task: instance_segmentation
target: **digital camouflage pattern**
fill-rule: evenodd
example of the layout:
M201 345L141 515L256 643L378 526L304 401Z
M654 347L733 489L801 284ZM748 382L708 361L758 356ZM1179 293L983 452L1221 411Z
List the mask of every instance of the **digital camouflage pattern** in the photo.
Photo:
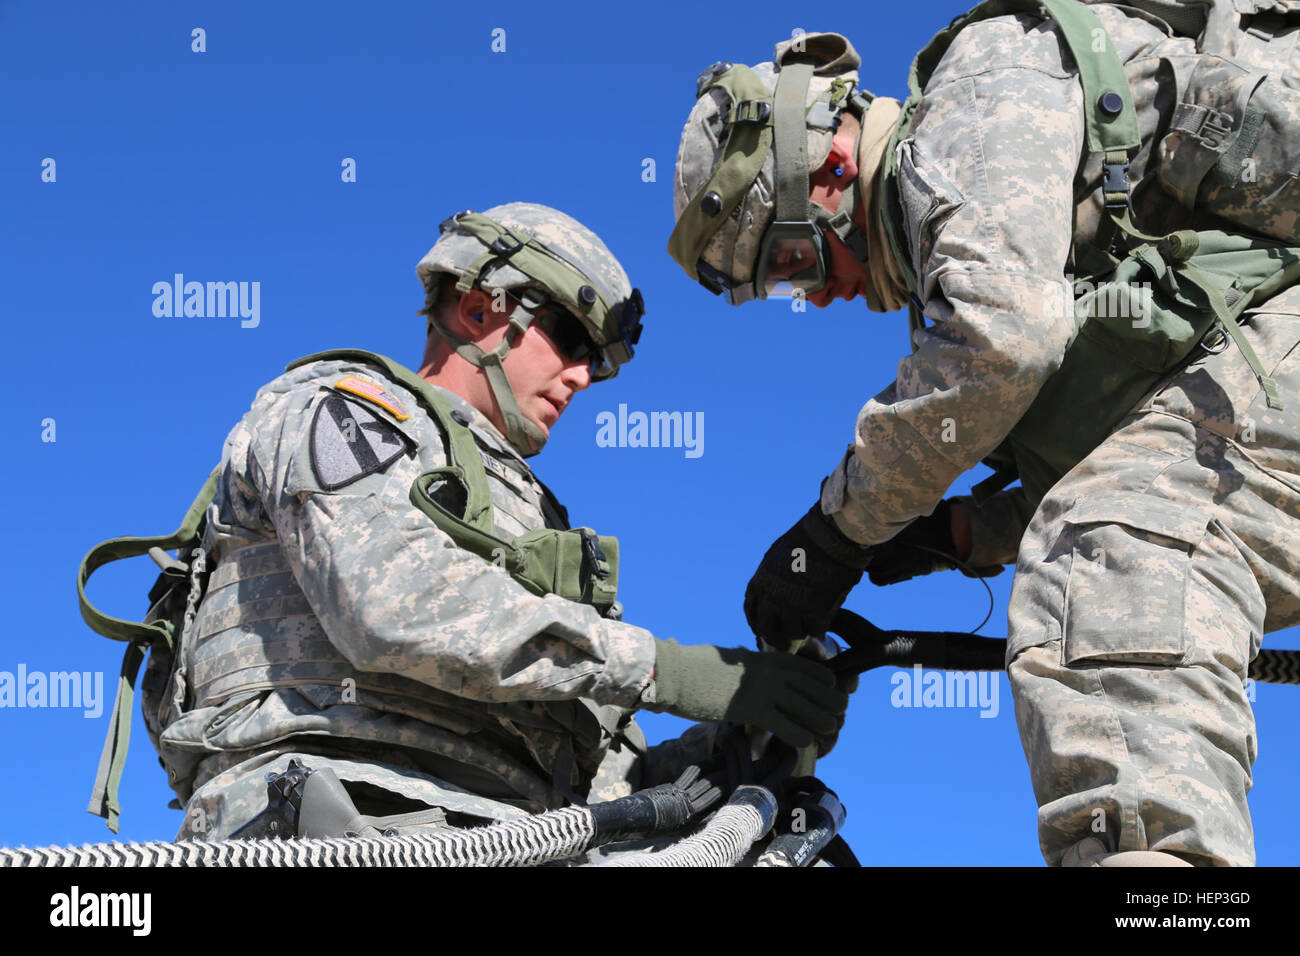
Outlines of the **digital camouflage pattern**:
M1072 315L1061 306L1075 243L1091 243L1103 216L1101 157L1085 154L1082 94L1074 65L1050 20L1012 15L972 24L959 34L932 77L908 138L899 146L902 221L930 328L914 334L914 353L900 361L897 381L866 404L858 420L856 442L835 468L823 492L823 507L853 539L867 545L887 540L912 519L928 513L954 480L999 446L1059 364L1074 331ZM1207 215L1185 208L1161 183L1155 135L1167 129L1177 104L1159 94L1161 60L1190 56L1196 48L1192 39L1167 36L1159 26L1106 5L1093 5L1129 76L1144 144L1130 165L1136 221L1166 231L1223 225ZM1258 65L1297 72L1294 34L1269 44L1254 38L1220 42Z
M1294 39L1274 39L1273 34L1281 25L1269 18L1281 14L1300 15L1300 6L1293 0L1234 0L1241 13L1260 16L1246 32L1230 28L1232 8L1220 2L1208 28L1217 51L1235 59L1216 56L1193 59L1169 58L1170 69L1188 89L1174 117L1174 126L1160 142L1160 178L1166 189L1186 207L1194 205L1258 233L1291 243L1300 243L1300 192L1295 188L1300 174L1300 93L1293 76L1285 76L1286 44L1294 47ZM1227 133L1239 129L1242 133L1229 145ZM1277 72L1263 73L1260 66Z
M310 767L322 755L358 795L363 814L431 806L487 818L554 807L598 777L596 790L614 796L640 786L647 747L630 714L652 687L655 647L650 633L555 596L536 597L501 568L455 546L407 497L417 476L447 462L439 427L407 389L361 361L326 360L298 367L264 387L225 443L221 477L204 544L215 570L183 650L182 671L192 702L160 735L160 750L181 798L192 792L180 838L220 839L266 805L264 776L299 754ZM386 466L333 491L323 489L313 467L313 422L321 404L342 399L382 421L383 435L399 434L407 450ZM492 486L497 535L508 539L555 522L531 471L485 417L460 398L445 392L473 430ZM370 381L396 399L407 418L334 387L350 375Z
M1104 822L1112 850L1164 850L1198 863L1249 864L1255 859L1246 796L1255 752L1254 724L1245 689L1246 668L1264 632L1295 623L1300 540L1290 526L1300 504L1300 418L1265 408L1258 383L1237 349L1196 362L1061 481L1037 510L1020 550L1010 611L1008 661L1019 723L1040 809L1040 844L1052 864ZM898 380L862 409L855 444L826 485L822 506L849 535L865 545L886 540L916 516L927 514L955 479L998 446L1058 366L1073 330L1069 312L1050 301L1073 271L1072 249L1093 239L1102 216L1100 156L1084 154L1082 95L1074 66L1051 24L1032 17L1000 17L964 29L935 72L899 156L904 229L930 328L914 333L914 354L900 361ZM1176 104L1160 95L1159 58L1192 52L1192 40L1168 37L1158 26L1105 5L1094 7L1127 69L1145 142L1130 169L1136 221L1164 231L1215 226L1208 216L1182 206L1161 183L1152 148ZM1008 555L1033 507L1011 490L974 512L975 558ZM1247 330L1268 368L1275 368L1300 340L1293 293L1252 314ZM1246 49L1259 65L1300 74L1293 36ZM1254 420L1253 445L1241 440L1245 420ZM1294 371L1281 390L1300 396Z
M1008 668L1040 813L1040 841L1048 862L1057 862L1072 843L1092 834L1106 840L1112 850L1162 850L1202 865L1251 865L1255 858L1247 801L1257 741L1245 674L1266 633L1300 623L1300 404L1288 398L1286 411L1270 410L1258 382L1238 349L1201 359L1151 398L1045 497L1023 538L1009 612ZM1292 288L1253 313L1244 331L1285 395L1300 396L1300 288Z
M541 242L588 277L607 302L612 304L625 302L633 288L622 266L600 238L583 225L560 211L539 204L515 202L492 207L482 213L507 228L521 230ZM441 273L459 275L483 255L485 247L476 238L454 227L441 237L417 265L417 273L426 287ZM543 293L546 289L503 260L489 269L482 284L485 289L515 290L533 286Z
M1015 488L995 496L971 512L974 566L1019 559L1009 615L1008 661L1020 728L1040 808L1040 842L1049 863L1087 837L1102 837L1112 850L1165 850L1197 863L1250 864L1255 857L1246 800L1256 745L1245 674L1265 632L1300 622L1300 375L1292 355L1300 341L1300 299L1293 289L1249 314L1245 333L1279 381L1287 411L1268 410L1254 375L1235 347L1202 358L1134 410L1120 428L1036 504ZM1076 247L1092 243L1103 216L1101 156L1085 152L1083 96L1073 61L1051 20L1020 14L973 23L960 32L933 74L898 156L902 233L929 326L913 333L914 352L900 361L896 380L863 406L854 441L823 486L822 509L863 546L883 542L932 509L958 477L997 449L1059 366L1074 331L1070 288ZM1177 125L1165 63L1190 61L1196 45L1153 19L1094 4L1130 79L1144 145L1130 167L1135 222L1149 231L1224 227L1208 213L1193 210L1159 163L1161 138ZM1300 3L1290 0L1210 0L1206 44L1284 76L1271 92L1282 100L1300 86ZM1260 191L1233 193L1232 178L1211 175L1199 199L1229 213ZM1296 167L1276 160L1295 145L1275 138L1258 174L1295 192ZM1196 16L1190 4L1134 0L1157 15ZM1284 236L1296 221L1284 210L1259 227ZM1250 34L1238 32L1241 16L1255 15ZM1193 163L1185 151L1179 168L1185 180Z
M737 207L730 213L730 221L720 226L703 249L701 259L738 282L753 282L762 236L775 215L775 150L767 152L761 172ZM731 101L724 91L715 87L698 99L685 126L676 161L673 194L675 217L680 217L684 208L709 180L727 142ZM810 105L826 94L835 82L857 81L859 58L850 44L845 52L832 66L833 75L813 75L805 102ZM816 170L829 154L834 135L832 129L809 125L807 140L809 169ZM779 73L773 61L753 65L751 69L771 94L776 89ZM779 59L797 40L816 45L820 34L811 34L778 44L773 55Z

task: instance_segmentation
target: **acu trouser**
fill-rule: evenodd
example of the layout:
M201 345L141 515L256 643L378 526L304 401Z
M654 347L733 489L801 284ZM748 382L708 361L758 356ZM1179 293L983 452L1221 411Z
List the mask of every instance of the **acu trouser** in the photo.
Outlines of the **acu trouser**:
M1167 851L1199 865L1252 865L1255 855L1247 800L1257 739L1245 674L1265 634L1300 622L1300 289L1291 289L1248 314L1247 337L1279 386L1285 410L1270 409L1254 374L1237 347L1202 357L1154 394L1048 493L1037 510L1021 544L1009 611L1008 670L1039 811L1040 845L1048 864L1057 864L1071 844L1097 835L1113 850Z

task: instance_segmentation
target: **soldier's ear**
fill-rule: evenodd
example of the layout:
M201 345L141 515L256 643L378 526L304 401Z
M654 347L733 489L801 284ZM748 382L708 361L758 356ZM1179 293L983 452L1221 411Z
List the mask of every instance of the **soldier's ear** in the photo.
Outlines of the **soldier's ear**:
M833 139L827 159L819 172L829 176L840 185L846 186L858 176L857 158L854 148L856 137L856 130L842 129Z
M492 312L493 299L483 291L476 289L460 295L454 314L451 318L453 332L471 341L476 341L505 322L507 318Z

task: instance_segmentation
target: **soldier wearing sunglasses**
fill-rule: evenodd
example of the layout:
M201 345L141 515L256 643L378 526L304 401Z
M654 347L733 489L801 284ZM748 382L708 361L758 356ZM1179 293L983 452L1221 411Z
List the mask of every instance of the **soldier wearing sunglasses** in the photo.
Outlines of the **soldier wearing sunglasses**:
M640 708L763 728L795 746L831 746L848 702L828 669L810 659L662 640L620 618L617 539L570 525L566 512L524 461L539 452L575 395L630 362L641 332L642 299L602 241L574 219L541 205L513 203L451 217L417 271L426 289L427 343L418 372L369 351L337 350L306 357L262 389L226 442L202 530L202 599L181 630L176 655L151 659L143 690L145 718L187 817L178 839L225 839L267 808L267 777L284 773L292 761L335 773L359 812L380 830L497 820L577 802L613 798L666 779L710 753L713 725L702 724L677 740L649 748L632 715Z

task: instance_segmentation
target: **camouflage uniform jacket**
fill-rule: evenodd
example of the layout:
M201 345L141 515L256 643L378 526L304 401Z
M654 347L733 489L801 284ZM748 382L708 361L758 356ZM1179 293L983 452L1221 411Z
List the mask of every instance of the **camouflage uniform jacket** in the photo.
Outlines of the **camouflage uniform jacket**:
M556 806L588 784L613 740L642 749L645 741L629 716L652 681L655 650L650 632L600 615L590 606L529 593L502 569L454 545L407 497L417 476L448 463L441 428L411 393L369 363L332 359L301 365L261 389L250 410L226 439L220 480L204 543L212 572L206 593L181 651L186 701L161 733L160 751L181 799L220 772L273 745L336 755L370 756L408 765L469 790L531 810ZM540 483L489 421L464 400L443 390L474 434L490 483L497 535L506 539L562 521L547 504ZM355 456L356 478L338 487L338 428L355 425L372 453Z
M856 441L823 486L822 507L851 538L865 545L886 541L917 516L929 514L956 478L985 458L1004 440L1058 366L1074 332L1072 310L1061 307L1076 245L1093 241L1103 212L1101 156L1085 151L1083 95L1073 60L1051 20L1017 14L977 22L961 30L928 82L908 137L899 145L900 216L929 327L913 334L913 353L900 361L895 382L865 404L857 420ZM1143 143L1131 166L1135 219L1151 231L1215 227L1166 193L1159 183L1153 146L1168 128L1176 104L1159 72L1163 55L1194 52L1194 40L1169 35L1162 23L1137 11L1101 4L1092 6L1112 40L1132 87ZM1014 489L991 499L984 514L974 514L974 566L1009 563L1035 505ZM1285 66L1294 35L1275 41L1236 31L1235 9L1272 8L1272 0L1214 0L1209 28L1221 32L1220 44L1238 57L1276 69Z

